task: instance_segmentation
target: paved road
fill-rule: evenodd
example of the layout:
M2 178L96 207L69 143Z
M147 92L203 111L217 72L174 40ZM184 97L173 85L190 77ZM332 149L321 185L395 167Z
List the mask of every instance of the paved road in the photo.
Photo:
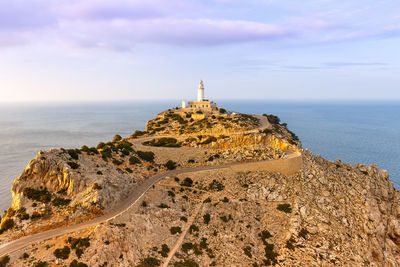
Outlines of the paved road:
M119 205L111 210L106 214L86 222L54 229L28 236L0 245L0 256L6 255L19 250L35 242L38 242L53 238L100 224L114 218L123 213L133 205L156 183L165 177L185 173L226 168L236 165L247 164L246 162L240 162L238 163L232 163L220 165L208 166L203 166L192 168L185 168L169 171L155 175L144 181ZM260 126L257 128L246 132L257 131L271 126L265 116L257 116L260 120ZM147 140L149 138L143 138L141 139L136 139L135 142Z

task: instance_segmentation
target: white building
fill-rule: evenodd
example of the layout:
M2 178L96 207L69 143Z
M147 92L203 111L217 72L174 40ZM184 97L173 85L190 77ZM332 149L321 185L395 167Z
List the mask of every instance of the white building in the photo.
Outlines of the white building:
M182 109L185 111L191 111L195 112L198 111L209 112L218 111L218 106L214 102L204 99L204 85L202 80L201 80L198 87L197 92L197 101L189 101L186 105L186 100L182 100Z

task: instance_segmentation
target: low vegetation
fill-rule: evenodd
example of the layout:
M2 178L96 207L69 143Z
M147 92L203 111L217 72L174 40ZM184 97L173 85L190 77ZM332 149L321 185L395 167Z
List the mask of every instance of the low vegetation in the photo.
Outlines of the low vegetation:
M129 164L133 165L138 164L142 163L141 162L137 157L133 156L132 155L129 159Z
M68 259L68 258L70 254L71 250L68 246L63 246L65 247L61 249L61 248L56 249L53 253L56 258L63 259Z
M177 165L177 163L171 160L168 160L164 165L168 170L172 170L176 169Z
M287 213L291 213L292 211L291 205L286 203L284 204L280 204L277 206L277 210Z
M69 267L88 267L88 265L82 262L78 262L75 258L69 265Z
M159 266L161 263L161 261L156 258L152 257L148 257L143 259L142 259L136 267L152 267Z
M174 263L174 267L198 267L199 265L194 261L190 259L186 259L182 261L178 261Z
M24 195L29 199L37 201L44 203L47 203L51 201L51 193L45 188L40 190L28 187L25 187L23 190L23 195Z
M69 204L71 201L70 199L60 198L62 197L57 197L53 199L52 204L57 207L69 205Z
M78 169L80 166L78 163L70 161L68 161L67 164L73 169Z
M176 140L178 139L174 138L170 138L164 137L166 138L153 139L150 141L146 141L141 144L148 146L163 147L181 147L181 143Z
M170 252L170 250L168 246L169 245L163 244L162 245L161 250L159 252L162 257L167 257L169 252Z
M180 227L174 226L176 227L171 227L170 229L170 233L173 235L177 233L182 233L182 231L181 227Z
M6 255L0 258L0 267L4 267L7 266L8 262L9 264L10 258L8 255Z
M252 258L251 247L249 246L247 246L243 248L244 254L250 258Z
M279 124L280 122L280 118L278 116L271 114L263 114L263 116L267 117L269 122L272 124Z
M137 154L141 159L146 161L149 162L153 163L154 161L154 153L150 151L137 151Z
M193 183L193 180L191 178L187 177L186 177L180 185L183 186L188 187L192 187Z
M3 220L0 227L0 234L4 233L4 232L13 228L15 224L13 219L9 218L8 218L4 220Z
M260 238L264 246L265 257L264 262L265 265L274 265L277 263L277 259L278 253L274 252L274 245L267 242L267 239L271 238L272 236L268 230L263 230L259 235Z

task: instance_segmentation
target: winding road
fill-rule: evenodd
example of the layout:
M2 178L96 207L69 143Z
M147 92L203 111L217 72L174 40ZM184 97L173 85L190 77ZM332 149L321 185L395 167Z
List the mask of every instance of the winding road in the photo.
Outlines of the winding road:
M242 165L243 166L250 164L254 164L254 162L236 162L227 164L208 166L203 166L191 168L185 168L168 171L157 174L142 182L124 201L108 212L108 213L89 221L46 231L28 236L0 245L0 256L6 255L19 250L33 243L51 239L60 236L104 223L120 215L137 203L146 192L155 184L165 177L186 173L209 170L228 168L234 167ZM257 116L260 120L260 125L257 129L249 130L252 132L271 127L266 117L262 116ZM302 156L298 153L291 153L284 159L274 160L258 161L257 163L288 160ZM141 138L134 141L143 141L149 138Z

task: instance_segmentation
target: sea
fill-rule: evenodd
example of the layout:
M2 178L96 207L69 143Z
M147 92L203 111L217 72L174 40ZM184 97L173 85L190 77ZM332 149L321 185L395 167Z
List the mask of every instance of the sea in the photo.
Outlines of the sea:
M31 159L41 150L47 150L54 147L73 148L78 148L83 145L94 146L101 141L110 141L116 133L126 138L136 130L143 130L148 120L154 117L158 112L180 105L180 100L174 101L100 102L56 103L0 103L0 211L6 209L11 203L11 186L15 178L20 174ZM304 147L332 161L339 158L343 161L352 163L377 164L379 168L389 170L391 181L400 189L400 102L356 102L352 101L340 102L327 101L317 102L272 101L250 100L217 100L217 104L229 110L243 113L256 114L275 114L293 131L298 135Z

